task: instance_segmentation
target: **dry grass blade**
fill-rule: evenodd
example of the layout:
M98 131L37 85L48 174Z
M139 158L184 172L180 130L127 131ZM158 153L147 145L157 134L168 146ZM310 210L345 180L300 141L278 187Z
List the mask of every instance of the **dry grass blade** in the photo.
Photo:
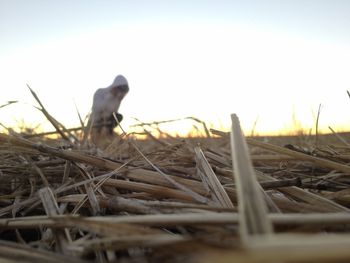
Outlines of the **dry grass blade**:
M204 175L205 175L205 179L208 183L214 195L215 195L219 202L222 207L230 208L234 208L234 206L226 192L224 188L221 184L204 155L204 154L200 148L201 147L195 147L196 160L199 166L202 170Z
M188 117L185 119L190 119L195 121L201 124L202 124L203 127L207 138L210 138L211 136L209 130L206 125L204 121L197 119L199 118L192 117Z
M155 214L159 212L159 211L148 206L143 202L140 200L128 198L128 199L121 197L116 196L108 200L108 208L115 211L126 211L131 213L140 214Z
M315 137L315 142L316 148L318 147L319 137L319 121L321 110L321 106L323 105L319 104L317 115L316 120L315 134L316 132Z
M93 215L97 215L100 214L100 210L101 211L99 203L95 193L91 184L85 184L85 188L92 212Z
M317 157L300 152L291 150L286 148L259 141L249 138L247 138L247 143L251 145L260 147L274 152L282 154L291 156L297 159L302 160L309 161L321 167L325 167L336 170L341 171L345 173L350 174L350 166Z
M329 212L349 212L350 210L343 206L334 202L333 201L305 190L294 186L290 187L285 187L277 189L279 190L279 191L288 195L296 199L297 200L301 200L307 203L318 206L323 208ZM256 171L257 174L260 180L269 180L276 181L276 179L266 174Z
M235 114L230 115L232 120L231 144L234 173L238 197L238 208L240 215L240 229L241 237L248 246L251 237L257 235L268 235L272 233L272 226L267 216L267 208L261 188L258 183L256 177L249 155L247 146L241 130L238 118Z
M132 118L139 122L139 124L132 125L131 127L144 126L151 126L155 125L158 126L156 125L167 123L179 121L182 119L178 118L180 119L174 119L161 121L157 121L146 123L145 123L140 120L136 118Z
M94 224L107 227L113 229L118 230L118 225L128 225L133 224L144 226L159 226L164 227L169 226L192 225L218 225L237 224L239 219L238 213L226 213L199 212L195 213L157 214L122 216L112 216L106 217L98 216L85 218L80 216L64 215L51 217L47 216L30 216L18 218L12 218L0 219L0 229L11 229L36 228L40 226L45 226L55 228L59 228L79 226L84 229L89 229ZM328 226L350 225L350 213L326 213L322 214L316 213L305 214L297 213L290 213L286 214L269 214L268 217L274 225L318 225L322 228ZM108 235L108 230L105 234L103 235Z
M0 105L0 109L15 103L18 103L18 101L8 101L6 104Z
M39 195L42 202L47 215L50 216L57 216L59 213L59 209L53 193L49 187L46 187L39 190ZM68 243L65 234L64 230L55 230L52 232L54 235L56 240L57 248L60 252L67 255L71 253L70 252L68 248Z
M75 107L79 120L81 126L81 130L84 130L85 126L84 127L84 122L79 111L77 106L76 103L74 103Z
M149 193L153 195L158 198L172 198L185 201L198 201L193 195L183 191L166 187L148 184L134 182L116 179L110 179L106 180L105 185L113 186L119 189L132 190L130 191L144 192ZM207 203L209 202L204 202Z
M75 141L77 142L78 140L71 132L69 129L65 128L65 126L59 122L51 115L49 113L43 105L36 93L32 90L28 84L27 85L27 86L35 99L37 101L41 108L40 110L42 111L45 116L54 127L58 133L62 136L62 138L70 142L69 137ZM65 136L67 135L64 133L66 133L70 136ZM61 130L62 127L63 133Z
M32 90L28 84L27 85L31 93L40 106L41 107L40 111L41 110L45 116L54 127L59 134L60 134L62 138L68 141L69 141L69 139L61 130L58 124L53 118L47 111L41 102L39 98L36 93Z
M120 237L110 237L92 240L82 243L82 245L85 249L89 249L94 251L99 250L103 251L106 250L119 250L128 248L139 247L144 247L153 248L159 246L163 246L187 241L189 240L181 235L159 234L150 234L146 235L131 235Z
M333 128L329 126L328 128L330 129L333 134L337 137L339 141L343 143L345 145L349 147L350 147L350 144L336 132L335 132Z
M64 168L64 172L62 180L62 183L64 183L68 180L71 168L71 166L72 166L70 161L66 161L65 164Z
M253 161L265 161L263 162L270 161L274 162L278 161L295 160L295 158L291 156L275 154L260 154L258 155L251 155L252 162Z

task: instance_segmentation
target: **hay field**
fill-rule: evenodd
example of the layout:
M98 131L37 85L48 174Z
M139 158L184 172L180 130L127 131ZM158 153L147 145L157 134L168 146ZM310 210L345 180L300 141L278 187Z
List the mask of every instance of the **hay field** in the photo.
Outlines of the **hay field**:
M203 129L205 136L200 138L179 138L164 134L160 139L152 135L152 129L157 130L157 125L143 124L145 138L141 139L133 134L115 134L114 140L98 147L83 139L84 128L69 130L52 117L36 96L42 112L55 128L57 138L47 137L42 134L0 133L0 258L2 262L273 262L350 262L350 214L349 165L350 155L349 134L338 134L311 136L243 137L238 116L232 115L232 132Z

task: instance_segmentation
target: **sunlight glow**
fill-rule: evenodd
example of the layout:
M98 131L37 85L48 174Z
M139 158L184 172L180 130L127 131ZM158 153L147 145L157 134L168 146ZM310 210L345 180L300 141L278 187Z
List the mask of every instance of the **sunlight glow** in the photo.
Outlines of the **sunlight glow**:
M315 128L315 118L319 104L323 105L319 124L324 130L330 125L336 128L341 127L347 129L350 122L350 101L345 92L349 88L350 48L330 43L322 43L288 34L264 31L258 29L233 25L185 24L162 24L117 26L49 41L38 46L23 47L20 51L9 55L0 61L0 71L9 73L1 78L1 87L7 89L1 101L19 99L21 104L11 106L11 115L5 108L0 110L1 122L12 125L22 119L29 123L43 122L43 118L26 104L35 104L25 85L26 82L35 90L51 114L69 127L79 125L75 104L84 118L91 107L93 93L97 88L109 85L117 74L125 74L130 84L130 92L122 104L120 111L126 116L124 126L133 124L132 116L146 122L194 116L209 123L213 126L230 127L229 118L231 113L237 113L249 133L256 121L255 134L274 133L293 128L293 117L303 129L309 130ZM170 129L176 129L175 133L184 133L180 125Z

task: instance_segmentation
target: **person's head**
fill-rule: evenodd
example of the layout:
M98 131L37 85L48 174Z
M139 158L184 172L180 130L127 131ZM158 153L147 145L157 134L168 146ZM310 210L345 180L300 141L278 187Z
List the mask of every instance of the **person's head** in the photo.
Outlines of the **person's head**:
M114 81L111 86L111 91L113 95L114 96L120 98L118 99L123 99L125 95L129 92L129 86L127 81L125 77L121 75L118 75L114 80Z

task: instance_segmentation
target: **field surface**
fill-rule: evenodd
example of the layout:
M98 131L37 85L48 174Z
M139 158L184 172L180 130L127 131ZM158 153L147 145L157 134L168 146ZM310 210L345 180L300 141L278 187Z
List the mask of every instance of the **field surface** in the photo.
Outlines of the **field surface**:
M350 214L349 163L350 157L350 135L346 133L312 136L243 137L237 116L232 115L232 132L224 132L205 129L206 136L201 138L179 138L164 134L159 138L152 135L152 126L144 127L144 139L139 139L132 134L116 134L112 139L97 146L85 139L80 130L69 131L56 122L56 138L46 137L39 134L0 133L0 258L6 262L221 262L350 262Z

